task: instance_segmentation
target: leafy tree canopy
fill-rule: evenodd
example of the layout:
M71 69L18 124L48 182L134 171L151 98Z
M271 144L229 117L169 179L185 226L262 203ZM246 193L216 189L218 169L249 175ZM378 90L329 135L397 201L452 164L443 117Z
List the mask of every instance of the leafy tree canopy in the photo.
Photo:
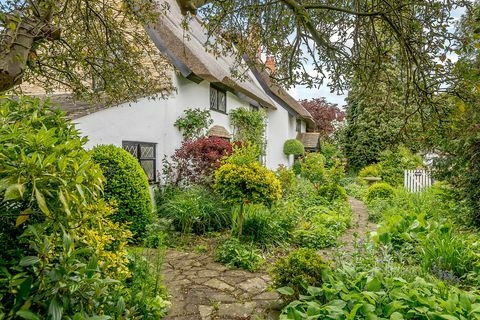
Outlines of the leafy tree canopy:
M316 98L309 100L304 100L300 101L303 107L309 111L313 118L316 126L316 131L320 132L323 137L327 137L334 133L335 129L335 122L341 122L345 120L345 112L339 108L336 104L329 103L324 97L320 98Z
M146 24L154 21L166 6L151 0L131 0L119 1L97 0L8 0L0 2L0 92L4 92L15 87L22 82L40 84L46 91L60 88L71 91L84 98L91 97L101 90L106 100L112 102L118 102L159 93L170 87L165 78L165 64L151 42L144 28Z
M275 79L286 84L298 83L312 86L321 85L327 77L332 88L341 91L349 88L349 84L354 74L361 74L364 79L374 79L385 63L397 60L403 71L399 76L405 84L406 92L414 92L425 98L431 98L433 93L441 89L452 65L446 57L451 50L456 38L450 27L452 22L451 12L459 6L471 6L470 0L342 0L338 1L258 0L232 1L212 0L208 1L178 0L185 12L195 13L199 7L199 13L203 16L210 34L215 35L222 34L225 41L224 45L227 49L235 47L240 56L247 56L254 61L260 49L267 54L275 57L277 64ZM212 41L214 47L219 41Z

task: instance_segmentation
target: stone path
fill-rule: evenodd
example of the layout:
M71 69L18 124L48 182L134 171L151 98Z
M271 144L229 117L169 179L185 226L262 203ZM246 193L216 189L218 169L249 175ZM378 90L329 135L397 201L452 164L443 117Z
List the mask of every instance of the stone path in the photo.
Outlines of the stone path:
M269 276L264 273L251 273L247 271L230 269L221 264L215 263L210 255L190 252L184 252L168 250L163 269L164 281L172 298L172 308L165 319L186 320L246 319L259 320L278 319L281 302L277 293L269 289ZM367 209L361 201L348 197L353 211L352 227L345 232L339 240L342 245L338 248L329 248L318 252L328 259L334 250L353 251L355 239L361 239L365 237L366 232L374 229L374 224L369 223Z
M233 270L214 262L211 256L204 254L182 252L171 250L167 252L163 271L164 281L172 298L172 308L165 319L193 319L204 320L211 319L277 319L281 304L277 293L269 290L269 276L262 273L252 273L241 270Z
M353 252L354 248L354 244L356 240L366 239L366 233L375 230L376 225L368 221L368 212L366 207L363 202L352 197L349 197L348 199L352 209L352 227L345 231L345 233L338 239L339 247L330 248L319 250L319 254L320 254L326 258L329 259L334 250L341 250L348 253Z

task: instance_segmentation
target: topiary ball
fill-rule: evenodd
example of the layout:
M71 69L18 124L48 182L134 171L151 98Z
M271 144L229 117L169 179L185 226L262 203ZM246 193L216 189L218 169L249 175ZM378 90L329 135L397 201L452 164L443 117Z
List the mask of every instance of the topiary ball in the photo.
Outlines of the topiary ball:
M331 184L324 185L319 188L318 191L319 196L323 197L329 201L333 201L337 200L346 201L348 198L346 190L341 186L335 183L331 183Z
M375 183L367 189L367 191L365 195L364 200L367 204L372 202L375 199L390 199L394 198L396 194L395 190L392 186L387 183Z
M138 160L129 153L121 148L111 145L102 145L93 148L93 159L101 168L106 179L106 183L104 187L104 198L108 201L115 201L117 205L117 211L112 217L113 221L125 223L130 222L129 228L138 240L143 235L146 229L146 225L150 224L153 218L152 205L148 180L146 175Z
M300 294L306 294L306 285L317 287L321 287L322 283L323 273L328 267L326 263L318 253L316 249L311 249L303 248L293 252L286 257L278 259L271 271L273 285L276 289L287 287L293 291L292 294L285 298L289 300L297 299Z
M269 205L274 201L280 199L282 194L281 184L273 172L264 167L258 163L253 163L240 165L231 163L226 163L219 168L215 174L215 183L214 188L220 196L221 195L225 202L234 205L245 203L255 203Z
M291 139L285 141L283 149L284 154L289 155L303 155L305 152L304 146L302 142L296 139Z

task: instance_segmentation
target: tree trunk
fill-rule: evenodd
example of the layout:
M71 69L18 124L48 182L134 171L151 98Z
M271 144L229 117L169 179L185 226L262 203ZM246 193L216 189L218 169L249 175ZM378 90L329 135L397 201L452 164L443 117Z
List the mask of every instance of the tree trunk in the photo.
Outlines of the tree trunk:
M35 42L46 40L56 40L60 38L60 30L52 25L50 19L51 15L47 13L44 16L31 18L25 17L14 17L17 19L7 18L4 29L3 39L0 40L1 44L0 53L0 93L8 90L21 83L26 68L30 53ZM14 28L9 27L9 22L13 22ZM20 22L14 22L20 20Z
M10 29L7 27L5 32L4 39L2 39L3 44L0 55L0 92L4 92L21 83L24 72L30 51L34 42L34 37L31 33L32 31L30 27L22 21L17 26L15 30Z

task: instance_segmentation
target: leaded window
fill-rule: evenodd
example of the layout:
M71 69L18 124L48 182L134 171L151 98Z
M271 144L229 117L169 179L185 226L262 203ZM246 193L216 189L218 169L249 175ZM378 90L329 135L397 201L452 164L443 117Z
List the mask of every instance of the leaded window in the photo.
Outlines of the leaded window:
M219 111L225 113L226 113L226 93L225 91L213 86L210 86L210 108L213 110Z
M138 159L150 182L156 182L156 144L152 143L138 142L127 141L123 141L122 144L123 149L127 151L131 154Z

